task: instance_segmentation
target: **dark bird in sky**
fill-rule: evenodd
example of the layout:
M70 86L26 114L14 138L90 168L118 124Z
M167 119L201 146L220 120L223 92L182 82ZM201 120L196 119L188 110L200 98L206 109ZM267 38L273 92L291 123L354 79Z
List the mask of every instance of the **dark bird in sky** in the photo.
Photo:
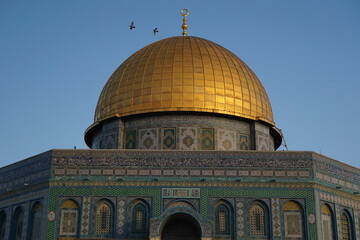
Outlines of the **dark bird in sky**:
M157 35L155 34L159 32L158 29L159 28L155 28L153 31L154 35Z
M131 31L134 27L135 29L134 21L132 21L129 27L130 27L130 29Z

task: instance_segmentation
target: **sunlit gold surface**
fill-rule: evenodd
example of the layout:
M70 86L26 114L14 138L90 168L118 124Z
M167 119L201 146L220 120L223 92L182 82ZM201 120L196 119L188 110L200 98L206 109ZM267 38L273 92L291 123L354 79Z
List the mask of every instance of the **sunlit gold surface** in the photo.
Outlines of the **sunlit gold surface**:
M97 104L95 115L95 123L113 117L119 117L142 113L172 111L191 111L217 113L238 116L254 120L261 120L274 125L271 106L267 95L263 86L251 69L235 55L226 49L208 40L196 37L184 37L180 36L164 39L153 43L136 52L120 65L109 79L102 91Z

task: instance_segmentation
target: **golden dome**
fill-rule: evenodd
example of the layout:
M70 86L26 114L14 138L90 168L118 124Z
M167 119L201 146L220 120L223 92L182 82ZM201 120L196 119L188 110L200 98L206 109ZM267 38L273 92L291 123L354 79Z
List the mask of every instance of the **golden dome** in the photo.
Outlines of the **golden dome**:
M95 123L114 117L120 117L143 113L148 113L170 111L190 111L225 114L255 120L261 120L274 125L272 110L266 91L259 80L250 68L238 57L226 49L208 40L196 37L181 37L166 38L153 43L136 52L120 65L108 80L102 91L97 104L95 115Z

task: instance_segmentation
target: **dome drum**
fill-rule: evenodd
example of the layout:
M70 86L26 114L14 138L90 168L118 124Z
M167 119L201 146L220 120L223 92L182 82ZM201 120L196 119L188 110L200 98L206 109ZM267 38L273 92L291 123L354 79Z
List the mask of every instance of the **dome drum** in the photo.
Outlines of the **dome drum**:
M123 118L113 118L105 121L100 125L87 133L87 143L91 149L153 149L176 150L218 150L227 151L250 150L272 151L277 148L276 143L276 135L272 135L271 127L266 124L260 122L250 121L246 119L230 118L224 115L200 113L173 113L157 113L137 115Z

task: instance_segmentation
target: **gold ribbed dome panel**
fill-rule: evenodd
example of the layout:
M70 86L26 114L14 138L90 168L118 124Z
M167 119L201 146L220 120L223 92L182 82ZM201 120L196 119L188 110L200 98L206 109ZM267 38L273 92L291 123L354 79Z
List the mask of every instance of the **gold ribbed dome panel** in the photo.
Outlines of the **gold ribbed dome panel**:
M238 116L254 120L262 120L274 125L272 110L268 97L263 86L251 69L238 57L226 49L208 40L196 37L171 37L153 43L136 52L119 66L109 79L102 91L97 104L95 115L95 123L114 117L120 117L143 113L171 111L191 111L217 113Z

